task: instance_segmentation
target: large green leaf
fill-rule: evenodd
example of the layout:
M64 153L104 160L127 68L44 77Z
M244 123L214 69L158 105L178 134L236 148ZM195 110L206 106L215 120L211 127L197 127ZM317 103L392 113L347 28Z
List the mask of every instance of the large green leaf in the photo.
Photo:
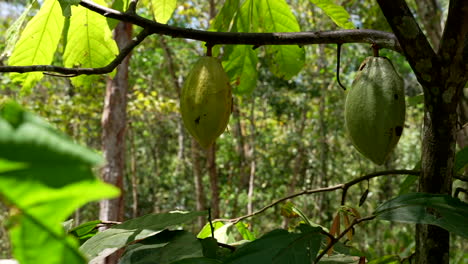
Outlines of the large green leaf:
M272 73L278 77L288 80L298 73L303 68L305 61L305 52L303 48L296 45L272 45L266 47L269 67ZM300 32L300 27L288 4L283 0L261 0L260 9L259 13L263 14L263 31L268 32Z
M232 24L232 19L233 21L235 15L238 11L240 5L239 0L226 0L221 9L216 16L211 25L211 29L215 30L216 31L223 32L230 31Z
M324 11L327 16L331 18L336 25L342 28L347 29L353 29L354 27L353 23L351 22L350 21L350 16L348 12L341 6L337 4L336 4L334 0L310 0L310 1Z
M177 0L151 0L153 15L156 21L159 23L165 24L171 17L176 7Z
M60 39L64 22L64 18L58 1L54 0L46 0L39 11L27 25L22 33L20 38L16 44L12 54L8 61L8 64L14 66L39 65L46 65L52 63L54 54ZM22 83L23 89L27 90L33 87L44 75L39 72L33 72L24 74L14 73L11 74L13 81Z
M80 248L89 259L96 263L103 259L117 250L126 246L137 240L141 240L155 235L170 227L175 227L181 224L194 219L199 216L207 215L205 211L200 212L176 212L157 214L152 214L132 219L121 224L115 226L97 234L85 242Z
M166 230L152 237L146 239L138 243L128 246L123 256L119 261L119 264L136 264L155 263L156 259L158 264L169 264L182 259L190 258L203 257L202 251L202 247L196 236L184 230L170 231Z
M375 210L374 214L379 219L391 221L435 225L445 229L455 234L468 238L468 204L448 195L441 195L422 193L409 193L397 197L382 204Z
M7 102L0 111L0 196L12 209L12 216L10 220L10 232L15 256L22 264L37 263L84 263L85 259L78 250L78 243L66 234L61 224L74 211L88 202L117 196L119 192L117 188L103 183L97 180L92 173L92 167L100 161L94 152L82 148L74 144L49 126L43 120L24 111L17 103Z
M234 252L224 263L229 264L251 264L292 263L289 261L294 260L294 263L312 263L321 245L322 236L319 232L320 228L310 228L310 232L300 233L290 233L285 230L275 230L268 233L258 239L243 246Z
M258 60L256 52L252 48L252 46L244 45L237 45L232 48L232 53L231 51L224 62L223 60L223 66L230 79L233 84L234 82L233 91L236 94L246 94L252 92L256 85L258 77L257 66Z
M118 53L118 47L112 37L112 33L108 26L106 18L99 14L81 6L72 6L72 10L73 14L70 19L70 24L67 36L67 44L64 51L64 65L67 67L85 67L93 68L106 66L115 58ZM96 80L97 76L79 76L72 78L73 84L79 86L89 86L92 82ZM94 2L100 5L106 6L104 0L95 0Z

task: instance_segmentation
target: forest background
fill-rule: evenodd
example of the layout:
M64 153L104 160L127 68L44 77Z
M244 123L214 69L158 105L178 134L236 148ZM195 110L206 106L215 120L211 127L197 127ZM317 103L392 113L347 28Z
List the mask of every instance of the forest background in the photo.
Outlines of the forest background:
M215 218L233 218L252 213L278 199L304 190L340 184L376 171L416 168L421 156L423 113L423 101L422 90L405 58L398 52L382 48L380 55L390 58L405 81L407 104L406 124L400 142L388 161L383 166L376 166L360 155L351 145L344 128L344 105L346 94L338 85L336 78L336 45L305 45L304 67L296 74L281 79L270 71L265 50L258 48L258 74L251 79L259 78L251 88L235 89L234 108L227 131L216 142L216 156L200 149L183 128L178 107L180 92L184 79L196 59L205 53L205 43L153 35L135 48L129 61L128 92L125 96L128 100L125 145L125 171L123 179L123 220L148 214L179 210L200 210L211 208ZM78 85L65 78L47 75L32 87L19 86L9 75L3 74L0 78L2 95L16 100L51 123L76 141L98 151L103 144L101 123L108 76L99 76L92 84ZM414 225L372 221L358 227L352 245L366 253L369 259L395 254L405 257L410 256L414 249ZM357 206L363 193L368 192L367 199L359 209L362 215L372 211L381 203L397 195L418 190L405 175L378 177L348 190L347 204ZM336 214L340 209L341 194L337 192L324 192L315 194L297 196L286 205L298 208L315 223L330 227ZM214 18L222 5L213 1L186 1L177 5L167 24L187 28L209 29ZM351 14L352 27L392 31L375 1L357 0L339 3ZM308 1L287 1L302 31L332 30L340 28L320 8ZM259 235L280 226L287 228L296 225L302 219L288 217L282 205L245 220L253 234ZM350 44L342 45L340 76L344 86L350 86L359 64L373 52L369 44ZM1 37L5 38L7 30L30 3L20 2L1 2ZM4 220L9 216L5 206L0 212L0 258L11 258L11 250ZM76 211L72 217L77 224L99 218L99 203L91 203ZM468 257L468 247L461 238L454 236L451 245L452 263L464 263ZM428 24L427 18L420 14L429 1L407 1L420 25ZM438 1L436 7L442 25L448 9L448 1ZM137 6L139 13L152 17L149 3ZM202 228L207 219L202 218L187 229L196 232ZM2 39L3 63L8 59L8 40ZM34 1L28 19L37 12L38 3ZM467 187L465 182L455 181L455 187Z

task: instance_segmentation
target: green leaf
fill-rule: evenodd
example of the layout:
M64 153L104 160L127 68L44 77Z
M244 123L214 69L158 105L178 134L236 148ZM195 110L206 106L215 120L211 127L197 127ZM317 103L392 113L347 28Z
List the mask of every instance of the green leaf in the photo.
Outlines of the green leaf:
M171 231L166 230L152 237L146 239L138 243L128 246L123 256L119 261L120 264L135 264L154 263L156 259L158 264L169 264L182 259L198 257L203 257L201 244L193 234L183 230Z
M226 0L221 9L216 16L213 21L211 25L210 29L221 32L227 32L231 30L232 24L233 23L231 23L235 16L238 11L240 5L239 0Z
M305 63L305 52L303 48L296 45L271 45L266 47L269 68L275 76L288 80L298 73L303 67ZM261 0L260 3L259 13L263 15L263 32L300 32L300 27L288 4L283 0Z
M374 214L379 219L397 222L401 222L436 225L462 237L468 238L468 208L468 204L461 201L448 195L441 195L422 193L409 193L397 197L384 203L377 208Z
M218 260L202 257L200 258L189 258L180 260L172 263L173 264L221 264L222 262Z
M79 239L80 243L81 244L82 244L87 240L96 234L97 234L98 230L98 225L102 222L99 220L93 220L95 221L90 221L82 224L68 231L69 233L78 239Z
M252 48L252 46L244 45L236 45L228 55L227 59L223 62L223 66L230 79L233 84L233 92L236 94L247 94L252 92L256 85L258 77L257 66L258 60L256 52Z
M11 54L19 38L20 34L19 34L22 27L25 22L26 18L27 18L32 6L36 3L36 0L33 0L32 2L25 7L22 13L15 21L15 22L10 25L6 32L5 37L6 41L5 42L5 48L1 56L2 57L7 57L11 56Z
M119 249L124 247L130 244L134 241L144 239L157 234L170 227L174 227L186 222L194 219L199 216L204 216L208 213L205 211L199 212L176 212L157 214L151 214L129 220L119 225L115 226L97 234L85 242L80 248L83 253L92 261L98 261L106 257Z
M85 164L93 166L102 164L102 157L94 152L84 147L75 144L66 136L58 132L51 126L43 120L32 114L23 110L17 103L11 101L4 104L0 109L0 150L0 157L13 161L25 162L33 164L39 168L36 174L43 173L43 170L47 171L47 167L53 167L57 166L57 172L61 172L67 174L66 170L68 166L73 166L80 168L81 164ZM46 172L43 176L47 177ZM64 171L60 171L62 167ZM66 181L65 179L59 182Z
M207 238L212 236L211 227L210 223L207 223L198 234L197 237L201 239ZM225 225L224 224L223 222L212 222L214 230L215 231Z
M340 254L336 254L338 255L326 256L322 257L322 258L319 262L319 263L324 264L356 264L358 263L360 258L355 256L351 256Z
M20 38L16 44L12 54L8 61L8 65L15 66L38 65L47 65L52 63L54 54L60 39L64 22L64 18L61 13L61 9L57 0L46 0L39 11L27 25L22 33ZM11 76L14 82L21 82L23 89L27 91L31 89L44 75L39 72L32 72L21 74L12 72Z
M176 0L151 0L153 15L155 19L158 23L164 24L168 23L167 22L171 17L176 7Z
M256 239L254 234L252 233L247 229L248 225L242 222L239 222L235 224L236 227L239 232L244 240L247 240L252 241Z
M234 252L224 263L229 264L239 263L246 264L273 263L289 263L293 260L297 263L312 263L320 248L322 237L318 228L312 230L314 231L303 233L289 233L288 231L279 229L270 232L258 239L243 246Z
M77 6L80 2L80 0L58 0L60 4L62 11L63 16L65 17L69 17L72 15L71 6Z
M18 105L12 102L8 102L0 109L0 195L12 209L12 215L10 219L10 232L14 255L22 264L37 263L48 263L52 264L67 263L85 263L85 259L78 250L78 242L67 235L62 225L63 221L78 208L91 201L116 197L119 192L117 188L99 181L93 175L92 166L96 164L95 152L87 151L67 140L41 119L26 112Z
M354 25L350 21L350 16L348 12L341 6L335 3L335 1L331 0L310 0L312 3L324 11L327 16L331 18L336 25L342 28L347 29L354 29Z
M455 159L454 170L456 173L460 172L468 163L468 147L465 147L456 153Z
M117 45L113 39L105 17L81 6L72 6L73 15L70 19L70 24L67 37L67 44L64 51L64 65L67 67L73 67L92 68L103 67L107 65L115 58L118 53L118 49ZM73 85L89 87L99 76L79 76L72 78ZM104 0L95 0L94 3L105 6Z
M398 264L400 263L400 259L399 256L395 255L389 255L387 256L383 256L373 260L369 261L368 264Z

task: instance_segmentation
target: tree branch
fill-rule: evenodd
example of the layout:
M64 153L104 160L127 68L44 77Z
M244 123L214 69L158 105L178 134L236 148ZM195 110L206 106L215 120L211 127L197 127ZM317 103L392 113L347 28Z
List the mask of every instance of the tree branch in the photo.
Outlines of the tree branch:
M381 47L401 52L401 49L396 38L392 33L375 30L345 30L314 32L267 33L246 33L216 32L185 28L171 26L153 21L131 13L125 13L105 7L99 5L89 0L81 0L80 5L104 16L134 24L149 30L153 33L157 34L170 36L174 38L179 38L190 39L207 42L213 45L222 44L255 45L255 46L270 45L296 45L319 44L361 43L377 44Z
M336 243L352 229L354 228L354 226L362 222L367 221L373 220L376 216L372 215L370 216L357 219L354 219L352 223L342 232L335 238L332 236L327 236L329 237L331 241L330 242L325 249L321 251L321 252L316 258L314 262L314 263L318 263L321 258L333 247Z
M343 189L343 196L345 196L348 189L352 186L366 180L373 179L371 178L387 175L419 175L421 171L413 170L391 170L387 171L382 171L369 174L363 176L355 179L349 182L328 187L315 189L305 190L301 192L286 196L271 203L265 206L261 209L250 214L235 218L231 219L216 219L212 222L218 221L236 223L242 220L258 215L284 201L294 198L298 196L322 192L328 192L333 191L339 189Z
M405 0L377 0L378 3L387 21L390 25L400 44L404 54L407 59L420 83L425 84L431 81L433 67L438 64L438 59L429 42L417 23L406 3Z
M59 77L72 77L80 75L103 74L112 72L125 58L133 49L137 46L148 36L152 34L149 30L143 29L129 44L122 49L113 61L106 66L98 68L70 68L58 66L48 65L39 65L17 66L0 66L0 72L15 72L19 73L34 72L42 72L49 73L53 72L63 74Z

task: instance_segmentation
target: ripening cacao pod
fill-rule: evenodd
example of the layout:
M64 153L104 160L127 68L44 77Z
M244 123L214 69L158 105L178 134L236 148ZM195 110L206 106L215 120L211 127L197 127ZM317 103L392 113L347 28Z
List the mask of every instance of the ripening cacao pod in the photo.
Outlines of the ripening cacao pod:
M232 90L229 81L229 79L220 62L216 57L204 56L197 61L190 72L184 84L181 96L180 107L183 121L186 128L202 147L207 148L223 133L227 126L231 112L232 104Z
M352 143L359 152L375 163L381 165L387 158L398 142L403 130L405 115L404 83L402 79L395 70L390 60L384 57L368 57L361 65L349 92L346 99L345 110L345 121L347 130Z

